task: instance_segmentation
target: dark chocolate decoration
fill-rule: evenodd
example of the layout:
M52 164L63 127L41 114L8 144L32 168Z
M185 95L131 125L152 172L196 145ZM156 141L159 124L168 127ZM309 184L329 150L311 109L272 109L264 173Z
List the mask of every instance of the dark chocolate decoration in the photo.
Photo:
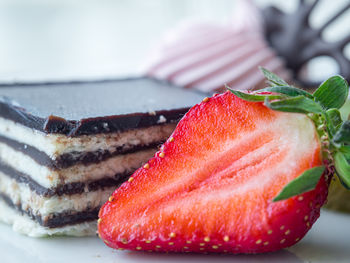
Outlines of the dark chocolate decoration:
M350 34L338 41L333 43L325 41L322 37L322 32L341 15L350 8L350 2L345 6L319 28L312 28L309 23L309 19L310 15L319 1L318 0L308 3L304 0L300 0L296 11L292 13L286 13L274 6L267 7L262 12L264 18L265 34L266 38L269 43L277 52L281 56L286 60L286 65L292 72L295 79L304 87L317 87L319 83L303 80L300 76L300 71L307 62L316 57L323 56L328 56L333 58L338 64L340 71L338 72L350 82L350 60L344 54L344 48L350 41Z
M14 179L19 183L26 184L30 190L44 197L80 194L84 192L86 188L89 192L110 187L118 187L122 183L126 181L134 171L134 170L121 173L115 174L113 178L104 178L93 181L81 182L76 182L60 185L54 188L48 188L44 187L39 184L28 175L21 172L17 171L11 167L1 162L0 163L0 171L4 173L7 176Z
M92 152L72 152L60 155L54 160L50 158L47 154L30 145L24 144L0 135L0 142L3 143L17 151L19 151L31 157L35 161L39 164L47 167L54 170L63 169L79 164L88 165L95 163L98 163L112 157L123 154L127 154L134 153L138 151L156 148L164 143L164 141L158 141L145 145L125 145L115 148L113 152L105 150L99 150Z
M30 208L23 210L21 203L14 204L10 198L4 194L0 193L0 198L11 208L16 210L23 215L25 214L38 223L44 227L53 228L62 227L67 225L71 225L97 220L98 216L99 208L88 209L84 211L78 211L80 212L72 211L67 211L60 213L53 214L49 216L44 218L39 214L34 213Z
M55 133L76 136L103 133L118 132L167 123L177 122L193 105L199 102L205 95L199 92L176 87L166 82L145 77L137 78L110 80L79 82L33 83L0 84L0 117L6 118L22 124L28 127L47 133Z

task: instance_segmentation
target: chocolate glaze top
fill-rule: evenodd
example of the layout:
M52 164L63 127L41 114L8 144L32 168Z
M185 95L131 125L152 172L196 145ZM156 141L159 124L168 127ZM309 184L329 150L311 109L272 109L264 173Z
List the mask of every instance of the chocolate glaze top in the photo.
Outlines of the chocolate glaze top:
M172 86L168 83L150 78L131 78L127 79L81 82L42 83L18 84L0 84L0 116L22 124L28 127L47 133L56 133L74 136L123 131L165 123L175 122L181 118L187 111L191 107L202 100L205 94Z

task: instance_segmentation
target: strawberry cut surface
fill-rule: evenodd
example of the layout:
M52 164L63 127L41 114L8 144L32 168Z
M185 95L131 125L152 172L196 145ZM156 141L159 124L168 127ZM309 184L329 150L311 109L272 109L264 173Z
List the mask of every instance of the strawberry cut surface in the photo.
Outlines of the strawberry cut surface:
M100 210L98 229L100 236L109 247L120 249L143 250L151 251L254 253L269 252L293 245L305 235L319 216L320 208L326 200L328 185L323 175L315 190L278 202L271 202L284 186L308 169L322 164L320 143L313 123L306 115L273 111L266 107L261 103L245 101L227 92L221 95L217 95L193 107L179 123L173 134L149 162L136 171L131 178L115 191L110 199Z

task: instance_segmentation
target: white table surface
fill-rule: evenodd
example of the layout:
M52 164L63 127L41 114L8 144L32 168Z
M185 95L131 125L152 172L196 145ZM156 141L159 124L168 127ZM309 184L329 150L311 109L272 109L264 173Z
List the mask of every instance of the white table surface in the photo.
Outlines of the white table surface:
M9 226L0 223L0 263L56 263L61 262L88 263L92 262L115 263L152 262L196 262L200 263L213 262L229 262L233 263L250 262L287 262L291 263L298 262L350 262L350 215L331 212L323 210L320 218L303 240L291 248L273 253L258 255L208 255L186 254L171 254L118 251L112 249L108 247L100 240L96 237L78 238L61 237L36 239L24 236L13 232Z

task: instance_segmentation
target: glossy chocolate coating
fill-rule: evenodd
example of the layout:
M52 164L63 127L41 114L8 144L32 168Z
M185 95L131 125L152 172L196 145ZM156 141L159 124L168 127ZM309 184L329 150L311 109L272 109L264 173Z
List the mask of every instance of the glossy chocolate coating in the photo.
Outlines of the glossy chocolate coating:
M277 52L281 56L286 60L287 67L292 70L295 79L304 87L316 87L319 83L307 81L300 78L299 72L306 63L312 59L319 56L328 56L333 58L337 63L339 67L339 73L349 81L350 79L350 61L344 54L344 48L350 41L350 35L349 35L338 41L332 43L325 41L322 37L322 31L326 28L348 9L350 8L350 3L345 6L319 28L312 28L309 23L309 19L310 15L319 1L315 0L310 3L306 1L300 0L296 11L292 13L286 13L276 7L271 6L262 11L264 19L265 33L266 38L269 43Z
M17 122L29 127L48 133L58 133L73 136L123 131L165 123L176 122L195 104L201 101L204 95L195 91L191 91L175 87L165 82L149 78L131 78L127 79L83 82L41 83L0 85L0 116Z

